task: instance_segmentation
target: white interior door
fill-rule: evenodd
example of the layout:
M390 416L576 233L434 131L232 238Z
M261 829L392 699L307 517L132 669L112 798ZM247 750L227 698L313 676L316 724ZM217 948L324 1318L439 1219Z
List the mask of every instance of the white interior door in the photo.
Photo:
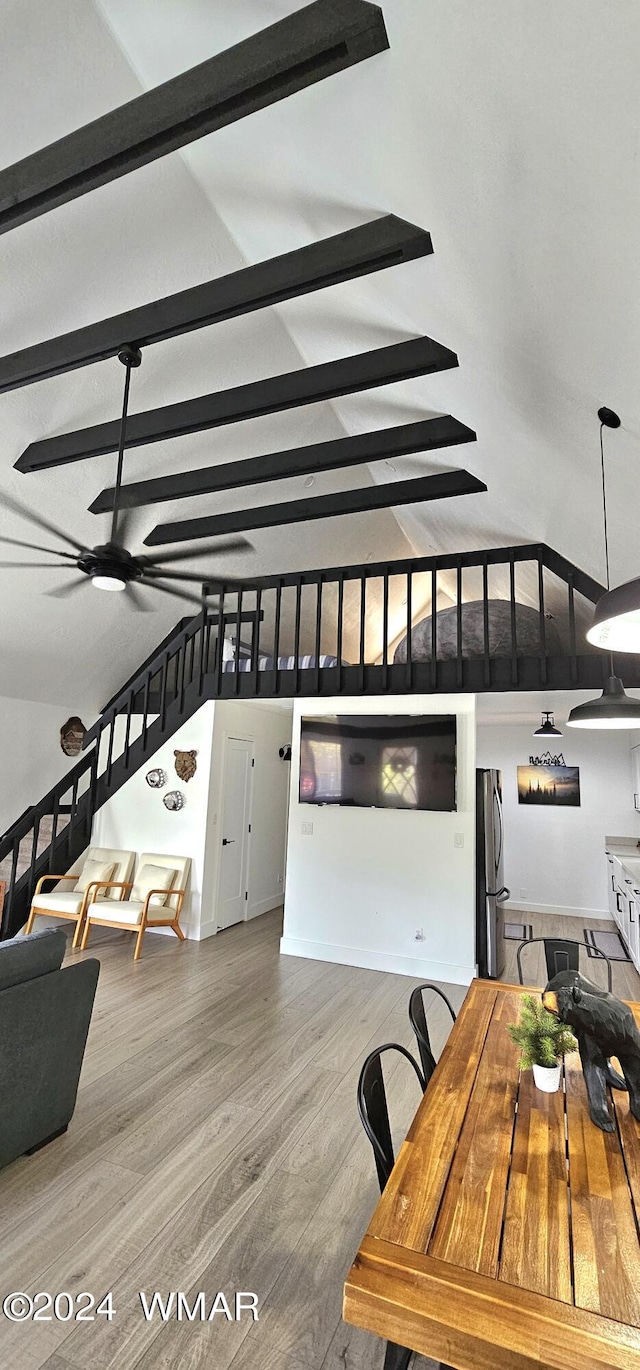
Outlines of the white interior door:
M220 838L221 844L217 924L218 928L225 928L244 919L246 907L249 842L251 814L252 769L254 754L254 741L226 737L224 751Z

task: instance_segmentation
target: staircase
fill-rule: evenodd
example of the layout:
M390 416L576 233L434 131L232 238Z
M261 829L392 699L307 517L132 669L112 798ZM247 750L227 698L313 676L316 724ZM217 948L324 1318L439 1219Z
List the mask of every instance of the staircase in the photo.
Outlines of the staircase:
M16 934L26 920L36 882L44 873L66 871L90 844L94 814L157 749L196 712L206 697L208 653L215 650L219 617L205 612L193 620L183 620L120 694L110 702L85 737L83 757L39 803L25 812L0 840L0 879L6 882L0 936L3 940Z
M180 623L105 708L84 739L84 756L38 804L26 811L0 839L0 879L6 882L0 939L15 935L25 922L39 876L68 869L90 843L94 814L208 699L343 696L590 688L597 692L609 671L609 658L584 644L584 628L604 588L543 543L267 577L216 592L219 603ZM497 598L509 605L511 628L506 640L492 637L491 606ZM443 652L439 626L443 601L457 624L457 647ZM472 649L464 638L465 610L474 602L484 629ZM616 657L616 667L628 686L640 686L640 657ZM525 603L538 626L525 649L518 639L518 611ZM438 609L419 652L413 648L411 631L434 604ZM220 645L225 639L240 659L226 660ZM392 649L405 634L406 644L402 651Z

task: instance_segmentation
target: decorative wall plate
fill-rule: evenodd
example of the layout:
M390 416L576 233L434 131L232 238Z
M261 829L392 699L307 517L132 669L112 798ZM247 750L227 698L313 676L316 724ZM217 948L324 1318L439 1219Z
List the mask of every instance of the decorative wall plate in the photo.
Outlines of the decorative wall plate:
M155 768L146 773L145 779L147 783L151 788L158 789L162 788L168 783L168 775L162 768Z
M170 791L163 796L163 803L168 810L173 811L178 811L183 808L186 802L184 794L180 791Z

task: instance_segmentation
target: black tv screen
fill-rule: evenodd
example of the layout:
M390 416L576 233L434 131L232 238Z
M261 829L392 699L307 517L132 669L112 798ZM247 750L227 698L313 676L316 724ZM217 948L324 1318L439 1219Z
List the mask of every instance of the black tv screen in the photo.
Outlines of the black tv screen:
M372 808L450 811L456 810L456 716L440 715L366 715L331 717L303 717L301 721L301 740L299 798L301 803Z

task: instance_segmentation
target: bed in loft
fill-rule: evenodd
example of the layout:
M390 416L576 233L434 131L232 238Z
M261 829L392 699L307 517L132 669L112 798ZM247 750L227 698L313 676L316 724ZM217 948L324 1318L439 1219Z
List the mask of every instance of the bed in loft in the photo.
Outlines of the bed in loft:
M514 604L515 633L512 624L512 604L510 600L491 599L486 602L488 626L488 655L493 658L507 658L513 656L513 639L515 635L515 654L519 657L536 657L541 653L540 618L538 610L518 602ZM485 656L485 601L473 600L461 604L460 626L463 658L476 658ZM458 607L454 605L436 612L436 658L443 661L458 659ZM432 656L432 616L428 615L413 626L411 633L411 658L413 662L430 661ZM547 656L560 656L566 652L558 626L548 614L544 617L544 649ZM394 655L394 664L407 663L407 634L397 645Z
M488 655L493 658L510 658L513 652L513 638L515 634L515 653L519 657L536 657L540 655L540 617L537 610L521 603L515 603L515 633L512 622L511 601L494 599L487 602L488 636ZM485 656L485 606L483 600L463 602L460 618L463 657L470 659ZM316 654L279 655L277 661L272 654L261 651L258 658L258 671L327 668L340 664L336 655L322 654L316 659ZM458 610L456 605L438 611L436 618L436 659L443 661L458 659ZM225 638L223 653L223 672L247 672L254 669L250 644ZM432 656L432 618L429 614L413 626L411 634L411 658L414 663L430 661ZM544 649L547 656L562 656L568 650L556 623L551 616L545 614L544 631ZM407 637L406 633L394 651L393 664L404 664L407 660Z
M309 669L339 666L338 657L327 654L320 654L317 659L315 654L284 655L278 655L277 660L271 655L260 651L258 655L258 671L277 670ZM252 658L251 648L242 644L238 654L234 644L225 639L222 672L247 672L255 668Z

